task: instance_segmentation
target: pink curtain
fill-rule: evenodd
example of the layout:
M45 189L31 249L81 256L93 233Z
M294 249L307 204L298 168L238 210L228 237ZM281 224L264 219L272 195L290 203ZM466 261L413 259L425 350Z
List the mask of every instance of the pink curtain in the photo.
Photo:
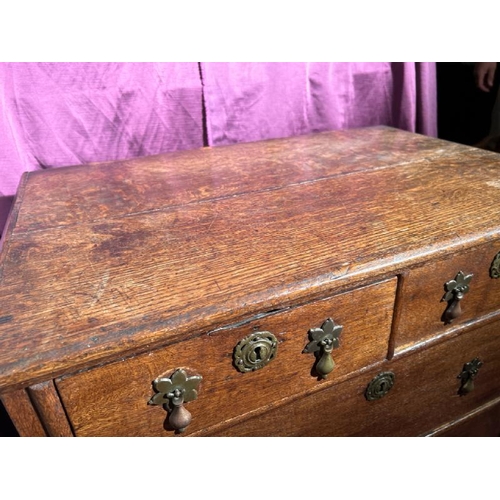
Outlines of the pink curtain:
M14 194L22 172L46 168L142 156L183 149L197 148L203 146L202 91L198 65L194 63L1 63L0 71L0 194Z
M22 172L61 166L136 157L166 152L303 134L326 130L383 125L436 136L436 88L434 63L382 63L0 63L0 196L14 195ZM0 223L6 212L6 200L0 204Z
M303 134L319 131L381 125L388 125L415 132L436 136L436 91L434 63L201 63L206 110L208 143L212 146Z

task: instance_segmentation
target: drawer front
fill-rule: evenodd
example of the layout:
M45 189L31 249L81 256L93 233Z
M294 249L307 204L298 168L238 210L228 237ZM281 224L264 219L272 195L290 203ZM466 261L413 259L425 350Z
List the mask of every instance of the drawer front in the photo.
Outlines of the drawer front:
M317 389L320 384L331 385L337 383L359 369L381 361L386 357L391 326L396 284L396 278L288 310L266 316L235 328L221 329L153 352L70 376L64 377L56 381L60 395L76 434L80 436L169 436L174 434L166 422L167 413L162 406L147 405L154 394L152 382L162 375L170 375L176 368L185 368L188 373L202 375L197 399L184 405L192 414L192 420L184 434L195 432L223 421L270 404L287 396ZM272 332L277 340L277 354L267 365L255 371L242 372L235 368L233 354L236 345L249 334L262 331ZM336 366L325 380L315 375L316 356L302 351L312 341L308 330L321 327L327 318L332 318L337 325L343 326L338 345L331 353Z
M406 348L413 344L433 337L438 334L451 330L456 326L479 318L500 309L500 278L495 279L490 276L490 270L495 257L500 251L500 242L495 242L477 247L462 253L450 255L440 260L428 263L424 266L411 270L403 283L403 299L399 326L395 339L396 351ZM461 314L450 323L446 323L443 315L451 303L442 300L446 292L445 283L455 279L460 270L465 275L473 275L469 285L469 290L460 301Z
M491 324L461 335L428 349L395 358L364 374L311 395L307 395L259 415L219 429L210 435L225 436L412 436L425 434L476 409L500 396L500 324ZM379 374L388 371L394 373L394 384L391 390L378 400L368 401L365 396L366 387ZM462 380L458 378L465 364L478 357L483 363L474 381L474 389L466 395L459 395Z
M466 416L437 429L428 435L438 437L500 437L500 399L497 399L481 407Z

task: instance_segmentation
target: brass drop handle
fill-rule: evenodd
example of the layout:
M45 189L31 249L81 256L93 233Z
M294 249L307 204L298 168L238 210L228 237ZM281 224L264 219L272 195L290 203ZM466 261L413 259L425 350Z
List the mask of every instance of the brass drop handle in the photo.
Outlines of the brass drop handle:
M465 364L462 371L458 376L461 381L461 385L458 392L460 396L464 396L468 394L474 390L474 380L477 375L479 370L484 363L477 358L474 358L473 360Z
M158 392L150 399L149 404L154 405L163 405L169 413L168 421L171 427L177 432L182 433L191 422L192 416L190 412L185 408L184 404L197 399L198 393L198 387L203 377L196 374L189 377L185 369L176 369L170 377L162 376L158 377L153 383L154 389Z
M445 324L450 324L453 320L457 318L462 314L461 301L466 293L469 291L469 284L473 277L473 274L466 275L461 271L459 271L454 280L451 280L444 284L446 292L442 299L442 301L448 302L448 306L444 312L442 318Z
M322 379L326 379L329 373L333 371L335 363L331 354L334 348L339 348L339 337L343 328L341 325L336 325L333 319L329 318L322 324L321 328L312 328L308 333L311 340L304 349L302 353L314 353L318 359L315 368L316 372Z

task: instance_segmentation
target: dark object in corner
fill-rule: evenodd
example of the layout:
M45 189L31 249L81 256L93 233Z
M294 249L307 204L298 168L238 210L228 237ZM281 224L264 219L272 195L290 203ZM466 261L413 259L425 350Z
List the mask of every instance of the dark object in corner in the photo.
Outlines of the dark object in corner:
M473 146L480 142L489 134L491 123L491 115L498 91L500 79L499 70L497 70L493 87L489 92L483 92L476 87L474 76L474 63L446 63L436 63L437 78L438 130L438 138L458 143Z
M0 402L0 437L18 437L19 435L14 426L10 418L1 401Z

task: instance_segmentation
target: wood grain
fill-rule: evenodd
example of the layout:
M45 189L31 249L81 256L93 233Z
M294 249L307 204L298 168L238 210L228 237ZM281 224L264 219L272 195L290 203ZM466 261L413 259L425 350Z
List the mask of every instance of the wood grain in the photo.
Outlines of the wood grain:
M497 207L500 201L499 177L500 161L497 155L387 128L358 131L331 132L311 136L170 155L88 167L59 169L27 176L23 195L15 203L17 219L0 258L0 390L21 387L124 356L146 351L269 311L294 306L407 271L410 267L500 239Z
M441 141L385 127L374 127L358 130L326 132L303 136L187 151L107 163L54 169L29 174L30 178L16 231L20 232L70 224L102 220L220 198L281 188L286 186L349 173L397 166L408 162L425 163L429 158L445 160L456 158L457 154L472 154L464 146L447 144L445 149Z
M468 414L435 430L428 435L430 437L500 437L500 398L499 398L480 407Z
M45 437L46 433L38 415L25 389L21 389L13 392L6 393L1 396L1 400L20 436L25 437Z
M392 317L396 279L384 282L283 312L269 315L235 328L217 330L209 334L173 345L168 348L57 380L57 386L77 436L171 436L174 432L163 427L167 414L162 407L147 405L153 394L152 381L164 374L169 375L177 368L188 368L193 373L203 376L198 399L185 405L194 417L185 434L191 433L209 426L270 404L288 395L314 392L324 386L335 384L356 372L385 358ZM313 370L316 359L313 355L301 353L309 341L308 331L312 328L319 328L328 317L343 326L339 347L332 352L336 367L326 380L319 381ZM266 366L254 372L241 373L233 365L233 351L241 339L256 331L270 331L278 340L277 356Z
M250 418L241 417L218 428L204 430L196 435L231 436L413 436L427 434L434 429L456 419L497 398L500 393L500 337L497 324L489 324L479 329L470 331L440 344L408 355L397 356L360 376L311 395L304 394L301 398L293 398L265 412L257 412ZM367 386L374 376L383 371L392 371L395 375L395 384L389 393L381 399L368 402L363 395ZM475 389L465 397L457 395L460 384L457 378L464 364L478 356L484 363L475 380Z
M46 382L29 387L28 392L38 413L41 417L45 428L49 436L58 437L69 437L73 435L64 410L62 406L53 381L51 380Z

